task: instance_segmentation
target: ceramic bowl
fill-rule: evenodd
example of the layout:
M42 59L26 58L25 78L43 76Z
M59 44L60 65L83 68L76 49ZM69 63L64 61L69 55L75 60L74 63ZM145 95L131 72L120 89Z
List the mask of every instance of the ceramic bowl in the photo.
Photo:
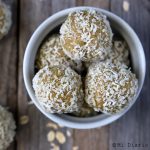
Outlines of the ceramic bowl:
M102 9L91 7L73 7L75 8L66 9L59 12L51 16L42 23L36 30L33 34L27 46L24 57L23 66L23 73L25 85L29 95L32 100L38 109L46 116L53 121L57 123L71 128L82 129L86 129L99 127L104 126L111 123L116 120L122 116L130 109L137 99L139 95L142 88L145 76L146 69L145 57L143 48L140 41L138 37L131 27L123 20L121 18L110 12ZM132 64L133 71L136 75L138 79L139 88L136 96L132 103L127 109L122 112L118 114L112 115L100 114L96 116L91 117L83 118L76 117L65 114L55 114L47 113L40 105L37 99L36 99L34 91L32 85L32 80L34 76L34 69L35 57L38 49L41 43L46 36L57 27L61 25L65 20L68 14L73 11L80 9L94 9L99 12L101 12L106 15L109 21L111 26L120 33L122 37L126 40L130 49L131 60Z

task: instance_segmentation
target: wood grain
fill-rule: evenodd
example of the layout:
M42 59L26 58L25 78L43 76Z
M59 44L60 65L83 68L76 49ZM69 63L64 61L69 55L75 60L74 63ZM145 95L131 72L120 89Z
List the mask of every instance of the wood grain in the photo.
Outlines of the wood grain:
M37 150L50 149L50 143L48 143L47 139L47 135L49 131L46 127L47 122L49 121L44 115L39 112L39 110L32 105L28 105L29 99L26 91L24 85L22 71L22 62L25 49L28 41L30 37L39 24L48 17L55 12L65 8L74 6L74 2L72 1L65 0L61 1L55 0L48 1L50 0L21 0L20 3L20 20L19 25L20 23L19 30L19 61L19 75L18 96L18 118L19 118L23 115L25 115L29 117L29 123L25 125L21 125L19 124L18 136L17 138L18 142L17 149L20 150ZM71 144L71 139L69 139L66 144L63 145L63 149L69 148ZM61 130L64 132L68 129L64 128L63 128L59 130ZM41 12L42 9L42 14Z
M5 106L7 106L12 113L13 111L14 117L16 117L17 107L17 18L16 11L15 11L17 8L17 0L5 0L4 2L9 6L13 13L12 14L12 18L13 22L11 28L9 32L0 42L0 66L1 70L0 77L0 105ZM15 150L16 142L15 140L10 146L8 149L11 150Z
M30 99L26 91L23 80L22 67L23 58L26 46L34 30L48 17L54 13L66 8L77 6L91 6L103 8L111 11L126 20L133 28L138 35L143 45L145 51L147 63L147 73L144 86L141 94L138 100L129 112L117 121L108 126L96 129L86 130L76 130L58 126L58 130L64 133L67 139L65 143L61 145L57 140L53 142L59 146L61 150L72 150L72 146L77 146L81 150L129 150L134 149L131 147L127 147L128 143L139 144L149 144L145 147L134 148L136 150L150 150L150 117L149 119L150 112L149 105L150 107L149 95L148 95L150 87L150 48L150 30L149 26L150 22L150 4L149 0L126 0L130 4L128 12L123 9L123 3L125 0L96 0L97 1L89 0L3 0L10 5L13 13L13 24L9 33L4 39L0 41L0 66L1 70L0 77L0 104L4 106L8 106L18 120L17 139L9 148L9 150L47 150L51 149L50 143L47 139L47 135L51 130L56 131L56 130L46 126L47 124L52 122L43 115L39 111L34 105L29 105ZM25 115L29 117L29 122L24 125L20 124L20 117ZM67 130L72 134L67 138ZM113 143L118 144L118 147L114 147Z
M149 65L147 65L147 74L142 92L138 100L128 113L120 119L111 125L110 124L109 147L110 150L116 149L112 147L112 143L119 142L117 143L121 143L125 146L121 149L129 149L128 144L128 143L139 144L148 144L148 146L141 148L142 147L135 148L136 150L140 149L145 150L149 150L150 148L149 142L150 140L150 118L148 117L150 113L150 109L148 108L150 104L148 92L150 87L150 79L149 81L150 73L150 69ZM149 45L150 39L150 28L148 27L150 23L150 10L149 12L150 4L147 0L131 0L127 1L129 4L129 11L124 11L123 6L123 0L112 0L111 3L111 11L116 14L118 15L128 22L133 28L138 35L140 39L143 44L146 56L147 64L149 64L150 64L150 43ZM132 149L134 148L129 148Z
M73 145L78 146L80 150L107 150L108 148L108 144L109 130L108 126L100 128L96 129L84 130L74 130L73 141ZM103 8L109 10L109 0L99 0L95 1L89 0L84 0L83 2L82 0L82 5L85 6L90 6Z
M42 141L39 141L39 139L42 139L46 141L46 135L45 130L43 130L43 134L41 134L41 128L45 129L45 123L46 121L44 119L42 126L40 123L40 119L44 117L33 105L28 105L29 99L24 85L22 71L22 65L24 52L28 41L34 31L39 24L51 14L51 2L49 1L45 1L35 0L37 1L31 0L21 0L19 5L20 9L19 26L19 66L18 70L19 74L18 79L19 82L18 87L18 119L23 115L28 116L29 118L29 123L25 125L23 125L19 124L18 130L17 143L17 149L20 150L39 150ZM47 142L43 144L43 149L48 149L49 144ZM42 14L41 12L42 9Z

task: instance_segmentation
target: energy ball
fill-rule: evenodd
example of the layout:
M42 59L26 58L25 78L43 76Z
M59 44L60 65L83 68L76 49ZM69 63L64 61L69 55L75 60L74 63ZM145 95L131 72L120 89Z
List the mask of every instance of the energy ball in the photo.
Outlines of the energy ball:
M11 113L6 109L4 107L0 106L0 150L6 150L9 146L10 144L13 140L15 135L15 131L16 127L14 119L12 113Z
M130 62L129 57L129 48L126 42L122 40L115 40L114 39L113 44L111 52L110 50L106 58L106 60L111 62L115 64L118 63L124 64L128 66L129 66ZM95 60L97 61L93 61L89 62L91 61L87 62L84 62L84 65L87 69L92 63L96 63L101 61L99 60Z
M82 63L78 61L74 61L69 58L63 51L63 49L60 43L60 38L58 34L53 34L55 35L50 36L41 46L39 49L36 59L36 65L38 69L42 69L43 67L47 66L47 65L52 67L55 66L63 65L66 66L70 66L76 70L80 71L82 66Z
M83 94L81 77L73 70L69 67L60 67L56 66L54 67L50 67L46 66L37 73L33 79L33 87L35 91L35 94L41 105L47 112L54 113L70 113L74 111L78 111L81 106L83 102Z
M73 116L74 115L78 117L88 117L97 115L97 114L96 110L95 112L93 108L88 106L88 103L87 105L84 101L84 103L81 107L78 112L73 112Z
M7 5L0 1L0 39L2 39L8 32L11 26L11 13L9 7Z
M128 66L129 66L130 63L129 58L129 49L126 42L124 41L119 40L115 40L113 43L113 46L111 51L109 51L108 55L108 59L112 61L110 62L117 64L115 63L121 62L119 63L123 63Z
M89 68L88 73L86 77L85 88L85 95L86 101L89 105L89 106L93 107L95 111L99 111L103 112L107 114L113 114L121 112L124 109L130 104L136 95L138 87L138 81L136 78L135 74L134 74L128 69L126 65L118 63L114 64L108 61L105 62L101 62L94 64L92 64Z
M103 60L106 56L111 47L112 43L112 31L108 21L106 18L106 16L91 9L86 9L88 10L80 10L73 12L68 15L68 17L61 27L60 31L61 37L61 43L65 53L72 59L76 60L89 61L90 61L98 59Z

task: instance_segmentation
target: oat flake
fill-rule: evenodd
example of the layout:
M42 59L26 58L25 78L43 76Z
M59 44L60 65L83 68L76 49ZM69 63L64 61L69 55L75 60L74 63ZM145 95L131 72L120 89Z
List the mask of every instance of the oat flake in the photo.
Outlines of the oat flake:
M56 133L56 138L60 144L64 144L66 142L66 138L64 134L62 132L58 131Z

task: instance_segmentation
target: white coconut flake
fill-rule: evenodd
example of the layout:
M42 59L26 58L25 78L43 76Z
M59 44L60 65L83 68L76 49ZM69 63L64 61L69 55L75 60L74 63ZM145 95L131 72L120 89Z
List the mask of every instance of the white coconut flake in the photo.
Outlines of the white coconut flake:
M78 111L79 107L82 105L83 101L83 94L81 77L74 71L69 67L50 67L46 66L37 73L33 79L33 87L35 91L35 94L41 105L47 112L54 113L69 113L74 111Z
M7 149L10 144L13 140L15 135L15 131L16 127L14 119L12 113L8 112L6 109L1 106L0 107L0 150L4 150Z
M63 47L64 51L70 58L75 60L90 61L98 59L98 58L102 60L107 56L108 51L111 47L112 43L112 33L111 28L108 21L104 15L99 13L94 10L90 9L86 9L88 10L79 10L75 12L71 12L66 20L61 27L60 31L61 37L61 43Z
M133 73L123 64L118 63L114 64L113 63L109 61L104 61L106 62L101 62L93 64L89 67L88 73L86 77L85 88L86 97L85 99L89 106L93 107L95 111L101 111L105 113L111 114L120 112L121 111L127 107L132 101L136 95L137 94L138 86L138 81Z
M70 59L63 51L63 49L60 43L60 38L58 34L54 34L54 35L49 36L47 40L43 42L38 51L38 53L36 59L36 65L38 69L42 69L43 67L47 66L47 65L52 67L55 66L63 65L66 66L70 66L76 70L81 70L82 65L81 61L75 61Z
M1 1L0 2L0 39L2 39L8 32L10 28L12 23L11 18L11 13L10 9L6 4Z

